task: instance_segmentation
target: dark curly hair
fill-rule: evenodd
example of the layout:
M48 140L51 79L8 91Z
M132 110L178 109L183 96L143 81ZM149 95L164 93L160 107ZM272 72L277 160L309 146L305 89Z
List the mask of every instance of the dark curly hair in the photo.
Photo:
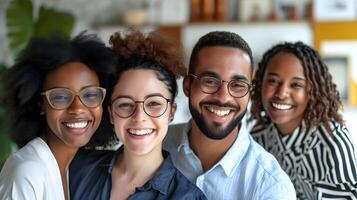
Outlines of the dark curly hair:
M309 101L304 113L304 120L307 127L317 126L321 121L323 125L330 133L331 129L328 121L333 120L339 123L344 123L342 116L337 111L342 108L342 104L336 86L332 81L332 77L328 70L328 68L319 55L313 48L301 42L292 43L286 42L274 46L264 54L253 79L253 89L251 97L252 101L252 116L249 120L256 119L258 124L268 125L270 119L266 116L261 116L261 114L264 110L262 103L261 93L263 77L267 66L270 60L276 55L281 52L289 53L295 55L300 61L304 71L304 74L310 87L308 93L309 97Z
M176 79L185 75L186 71L183 60L183 50L180 44L168 37L157 32L151 32L147 35L135 30L131 30L124 36L117 32L113 34L110 39L110 43L118 58L117 76L113 84L114 86L124 72L131 69L149 69L154 70L159 80L163 81L167 86L172 95L173 102L177 94L177 86Z
M189 73L190 73L194 74L197 61L197 57L200 50L206 47L218 46L231 47L240 49L249 55L251 65L250 65L252 70L250 71L253 71L253 61L252 52L248 44L242 37L235 33L224 31L212 31L214 32L210 32L205 35L201 37L195 45L192 51L189 63Z
M11 138L20 148L36 137L41 136L47 125L45 117L40 115L42 99L40 93L41 93L45 78L48 73L70 62L81 62L97 73L101 87L107 87L110 79L115 70L116 59L111 50L95 35L82 32L71 40L59 35L53 37L49 39L39 38L32 38L17 60L15 65L4 72L2 78L4 90L4 95L2 98L2 103L4 107L7 118L7 131ZM107 109L103 109L103 120L97 132L92 138L88 145L89 146L106 143L110 138L105 139L104 135L111 137L112 130L108 118ZM103 107L109 103L108 98L103 102Z

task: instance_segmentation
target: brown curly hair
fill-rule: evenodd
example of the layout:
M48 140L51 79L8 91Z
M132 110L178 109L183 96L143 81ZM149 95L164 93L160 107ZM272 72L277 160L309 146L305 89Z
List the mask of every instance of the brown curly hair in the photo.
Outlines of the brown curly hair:
M186 75L186 68L183 62L184 58L183 49L180 43L165 35L161 34L157 31L151 32L146 36L142 33L138 31L132 30L124 37L118 32L114 33L110 38L110 42L116 55L123 59L138 58L144 58L149 59L155 63L160 65L171 71L178 79L178 77Z
M172 95L172 101L177 95L177 86L176 79L186 75L186 68L184 64L183 54L183 49L180 43L158 32L151 32L145 35L141 32L134 30L128 30L130 31L122 36L121 33L117 32L112 35L110 39L110 43L114 52L118 58L117 76L115 80L116 82L124 72L131 69L149 69L154 70L159 80L163 81L167 86Z
M268 125L270 119L266 116L262 116L261 114L264 110L262 103L261 91L262 87L262 82L266 68L270 60L276 55L281 52L290 53L296 56L300 61L303 67L305 77L310 88L308 92L309 98L309 102L305 110L303 119L307 127L312 127L316 126L320 123L331 133L331 129L329 125L329 121L333 120L339 123L344 123L342 116L337 111L343 107L340 99L339 93L336 89L336 85L332 81L332 77L328 70L328 68L319 55L313 48L301 42L291 43L287 42L281 44L275 45L264 54L256 72L252 82L253 88L251 97L252 101L252 115L250 120L256 119L258 124Z

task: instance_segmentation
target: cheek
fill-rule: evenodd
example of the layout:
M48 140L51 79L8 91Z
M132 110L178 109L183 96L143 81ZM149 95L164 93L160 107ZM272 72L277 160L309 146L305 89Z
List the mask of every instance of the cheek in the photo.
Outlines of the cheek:
M247 108L249 100L249 95L244 96L246 97L241 98L237 98L237 104L239 104L241 108L242 111L246 110L244 109Z
M197 108L198 108L200 103L203 101L209 100L210 98L210 94L203 93L200 89L196 90L192 90L191 93L191 101L190 103L196 107Z
M156 128L161 132L159 133L163 135L163 138L167 133L169 122L169 115L167 114L168 115L164 114L166 115L162 116L161 117L154 120L153 120L156 126Z
M296 102L297 101L301 106L302 104L304 111L305 109L306 108L309 101L309 98L307 93L303 91L300 92L295 95Z
M275 91L273 87L269 86L263 86L261 90L261 100L263 104L264 104L269 101L270 98L274 96L274 91Z
M116 117L114 117L113 122L114 127L116 136L120 139L122 139L122 136L125 132L125 125L127 120Z
M59 126L60 120L59 120L63 112L61 111L59 111L51 109L46 109L45 113L46 117L46 121L49 128L54 132L57 132L55 131Z

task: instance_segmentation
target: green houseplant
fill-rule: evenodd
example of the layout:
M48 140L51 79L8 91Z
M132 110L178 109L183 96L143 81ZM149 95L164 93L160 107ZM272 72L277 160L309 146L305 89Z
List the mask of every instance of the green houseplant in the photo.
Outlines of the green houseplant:
M16 58L32 37L50 37L55 34L60 34L69 37L72 32L74 26L75 20L74 16L70 13L49 8L43 6L35 7L31 0L11 0L6 10L6 21L7 37L12 55L16 60ZM1 167L12 150L16 148L5 133L4 114L4 109L0 106L0 167ZM0 76L6 68L5 64L0 64ZM2 93L2 87L0 87L0 97Z

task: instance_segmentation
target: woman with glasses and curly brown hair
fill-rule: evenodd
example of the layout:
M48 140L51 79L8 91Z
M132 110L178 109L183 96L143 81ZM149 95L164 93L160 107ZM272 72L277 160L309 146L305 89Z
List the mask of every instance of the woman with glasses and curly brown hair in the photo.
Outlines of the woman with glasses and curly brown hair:
M297 43L284 43L274 46L264 54L253 81L254 87L252 95L252 117L256 122L252 132L253 137L268 151L273 154L290 177L295 187L298 199L357 199L357 165L354 146L350 134L345 126L341 115L339 111L342 106L338 92L327 67L317 52L307 45L297 41Z
M146 36L139 32L133 31L124 36L119 33L115 33L110 40L113 49L118 57L117 78L111 94L111 104L108 108L111 122L114 126L115 133L123 145L116 151L94 151L88 150L79 152L71 165L71 199L128 199L132 200L141 199L149 200L158 199L206 199L201 190L183 176L174 166L168 152L162 150L162 143L168 129L169 122L173 119L176 109L175 98L177 94L177 87L176 78L185 74L182 51L179 45L164 36L154 32L150 33Z
M101 138L93 138L92 144L106 143L104 134L110 135L111 127L101 123L103 109L102 104L105 98L107 80L115 68L116 60L111 50L104 45L96 36L83 33L71 40L60 37L56 37L49 39L34 38L29 43L14 66L6 71L3 77L5 94L3 98L8 124L8 132L15 143L21 148L8 158L0 174L0 199L39 199L43 200L64 199L69 199L68 178L68 166L79 148L85 146L99 126Z

